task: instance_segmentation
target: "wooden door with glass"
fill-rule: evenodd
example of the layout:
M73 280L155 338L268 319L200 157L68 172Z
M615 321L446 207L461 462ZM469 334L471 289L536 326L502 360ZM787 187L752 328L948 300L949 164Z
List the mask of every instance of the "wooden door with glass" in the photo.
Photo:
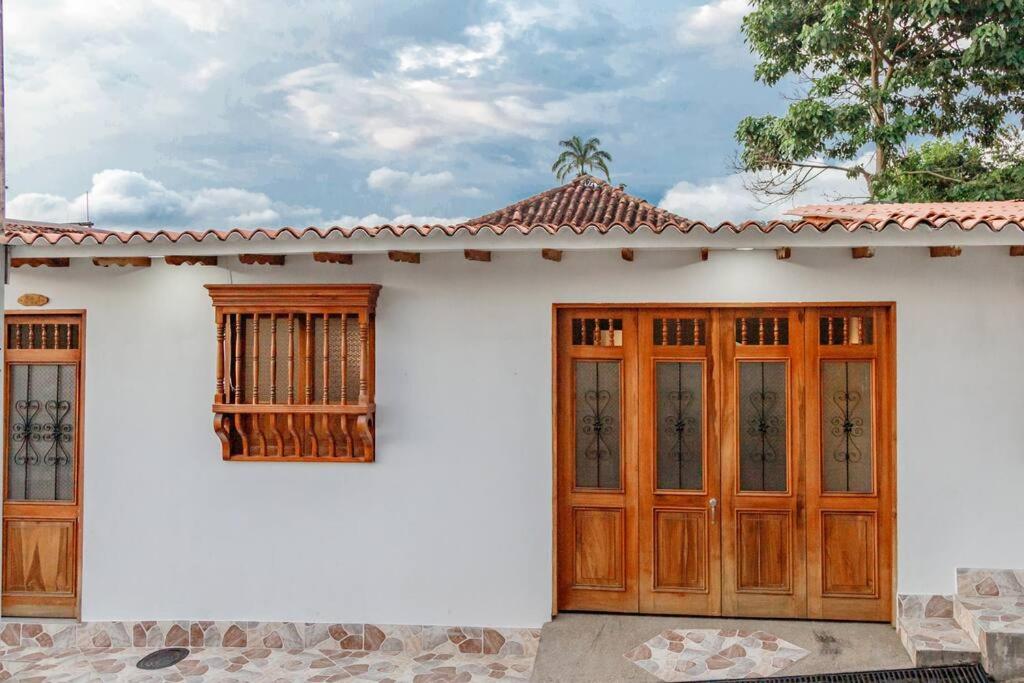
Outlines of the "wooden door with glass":
M843 305L824 307L800 305L714 306L556 307L555 401L556 405L555 503L556 609L763 617L800 617L886 621L891 619L894 503L892 305Z
M82 366L84 346L84 314L77 312L39 314L34 312L8 311L5 315L5 458L2 538L3 556L1 609L3 616L78 618L80 605L81 523L82 497Z

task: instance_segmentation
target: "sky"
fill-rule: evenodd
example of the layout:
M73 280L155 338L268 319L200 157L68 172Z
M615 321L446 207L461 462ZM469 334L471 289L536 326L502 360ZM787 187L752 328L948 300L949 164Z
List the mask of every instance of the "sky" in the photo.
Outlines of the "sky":
M562 138L598 136L613 158L611 179L632 193L689 218L713 221L774 217L786 207L764 206L749 194L733 169L735 124L746 115L782 112L790 92L754 82L754 58L744 45L739 25L748 8L745 0L674 2L603 0L404 0L7 0L4 4L6 91L8 217L61 222L85 220L87 215L99 227L118 229L263 227L442 222L477 216L558 184L550 169ZM811 203L846 190L847 180L822 180L797 201Z

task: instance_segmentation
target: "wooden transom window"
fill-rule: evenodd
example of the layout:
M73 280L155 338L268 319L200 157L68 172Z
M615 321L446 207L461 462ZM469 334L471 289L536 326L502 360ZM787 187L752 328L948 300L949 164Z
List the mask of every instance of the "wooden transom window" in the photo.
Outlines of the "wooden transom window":
M207 285L215 309L217 349L216 384L214 402L215 430L221 440L224 460L368 462L374 460L374 317L379 285Z

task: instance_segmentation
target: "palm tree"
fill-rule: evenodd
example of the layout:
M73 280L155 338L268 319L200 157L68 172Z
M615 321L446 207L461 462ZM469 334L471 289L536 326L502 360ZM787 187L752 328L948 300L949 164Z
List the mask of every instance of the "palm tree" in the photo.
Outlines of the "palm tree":
M600 149L601 141L594 136L584 143L578 135L569 139L560 141L558 145L564 149L553 164L552 169L559 181L563 181L571 172L576 171L577 178L596 168L603 172L610 183L610 175L608 164L612 159L610 154Z

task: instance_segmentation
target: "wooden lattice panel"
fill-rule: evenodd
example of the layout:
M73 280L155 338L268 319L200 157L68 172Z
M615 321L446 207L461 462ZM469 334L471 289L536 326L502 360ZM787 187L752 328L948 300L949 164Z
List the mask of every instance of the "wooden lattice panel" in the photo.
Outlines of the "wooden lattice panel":
M214 402L215 428L222 441L222 455L227 460L365 462L374 460L374 320L378 285L263 285L253 286L209 285L217 320L217 381Z

